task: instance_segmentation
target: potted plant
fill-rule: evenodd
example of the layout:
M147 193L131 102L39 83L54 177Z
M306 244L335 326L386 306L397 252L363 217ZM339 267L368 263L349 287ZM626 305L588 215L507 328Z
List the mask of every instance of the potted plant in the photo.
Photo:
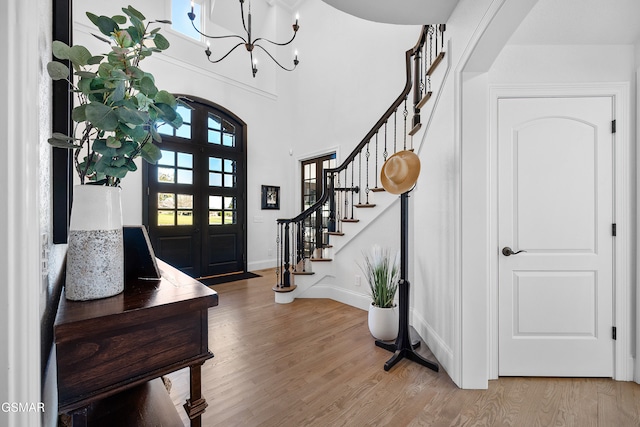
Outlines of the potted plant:
M119 183L128 173L136 170L135 158L140 157L154 164L161 158L161 151L153 142L162 142L157 127L165 122L177 129L182 123L182 117L176 112L178 101L170 92L157 89L153 75L140 69L140 62L154 53L163 51L169 47L167 39L159 33L160 28L148 29L152 23L171 23L166 20L145 22L145 16L132 7L121 8L124 14L110 17L86 14L102 35L93 35L109 45L109 52L94 56L86 47L79 45L69 46L59 40L52 43L53 55L60 60L69 61L73 72L63 62L53 61L46 66L52 80L66 80L77 104L72 111L73 129L70 136L55 132L48 141L52 146L74 150L74 166L81 183L75 187L68 243L66 297L75 300L95 299L114 295L124 290L124 278L120 192ZM115 208L116 213L109 213L107 207Z
M398 285L400 271L398 255L392 256L390 250L374 245L369 253L364 253L364 263L361 268L369 284L372 300L368 314L368 325L371 333L374 338L384 341L394 340L398 333L399 322L397 308L394 300Z

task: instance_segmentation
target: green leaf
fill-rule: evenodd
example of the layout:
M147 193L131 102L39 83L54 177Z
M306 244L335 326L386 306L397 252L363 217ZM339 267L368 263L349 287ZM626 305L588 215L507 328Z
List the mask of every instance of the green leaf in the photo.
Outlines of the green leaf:
M99 40L107 44L111 45L111 39L107 39L101 36L95 35L97 34L92 33L92 37L93 36Z
M75 75L79 76L79 77L91 79L97 77L97 74L92 72L84 71L80 70L82 71L79 71L75 72Z
M160 119L166 122L171 122L176 119L177 114L175 110L168 105L163 103L157 103L153 106L158 109L160 113L158 117Z
M115 155L120 156L124 156L131 157L136 151L138 147L138 144L132 141L126 140L122 145L121 147L115 150Z
M169 105L174 110L177 106L177 102L175 98L172 94L165 90L159 90L154 99L155 103L161 103Z
M132 78L136 79L140 79L144 76L144 72L139 68L134 66L130 66L125 69L125 73Z
M86 16L90 19L93 24L97 26L98 18L99 18L98 15L96 15L90 12L86 12Z
M162 138L160 134L157 130L155 126L151 126L150 130L150 134L151 134L153 140L157 142L162 142Z
M113 69L114 68L112 64L108 63L101 63L99 67L98 68L98 75L105 78L110 77Z
M157 33L154 38L154 42L156 47L161 50L165 50L169 48L170 44L168 40L161 34Z
M70 47L65 43L57 40L52 42L52 51L54 56L59 59L64 60L68 60L69 58L69 53Z
M172 22L171 20L161 19L159 20L150 21L153 22L167 24L172 24Z
M133 172L137 170L137 166L136 166L135 162L131 161L126 163L126 168L127 166L128 170Z
M116 159L112 160L111 165L118 168L124 166L128 159L124 156L118 156Z
M124 134L136 141L143 141L146 137L148 133L143 126L136 126L132 128L120 122L119 130Z
M119 30L114 33L114 37L117 44L122 47L128 48L132 46L134 42L133 41L132 37L128 31L124 30Z
M74 65L81 66L87 65L89 61L92 57L91 53L84 46L78 45L74 45L76 46L71 47L69 51L69 59Z
M86 106L85 114L87 118L96 128L107 131L114 131L118 126L118 118L116 113L109 107L103 104L92 102Z
M119 26L113 19L106 16L99 16L94 24L96 25L102 34L109 36L114 32L119 30Z
M120 15L116 15L111 18L115 21L115 22L121 25L125 24L127 22L127 18L124 16Z
M130 17L135 17L140 20L143 21L146 19L144 15L130 5L126 8L122 8L122 11Z
M97 56L92 56L87 62L88 65L95 65L100 64L104 57L103 55L95 55Z
M141 112L124 107L122 107L115 110L119 118L120 122L135 125L141 125L145 123L148 118L148 114L144 114L144 112Z
M115 149L120 148L122 145L121 141L112 136L108 136L106 140L106 146L110 148Z
M131 26L126 29L126 30L130 36L133 42L133 43L137 44L141 42L142 35L136 27L132 26Z
M127 168L123 166L121 167L107 166L104 171L106 175L114 177L120 179L124 178L128 172L128 168Z
M157 146L150 142L144 144L141 150L141 157L148 162L154 164L162 157L161 151Z
M56 61L52 61L47 64L47 69L48 73L52 80L64 80L68 78L70 72L69 68L65 65L61 63Z
M83 104L73 108L72 113L72 120L76 122L82 122L86 121L86 116L85 112L86 106L88 104Z
M49 138L48 141L49 144L54 147L68 149L77 149L82 147L80 145L76 145L68 141L58 139L54 138Z
M154 98L158 91L152 78L147 75L145 75L140 81L138 88L143 94L150 98Z
M125 82L123 81L118 81L114 90L110 97L111 98L111 102L117 102L123 100L125 95Z
M176 117L173 121L169 122L166 122L174 128L177 129L181 127L183 123L183 119L181 115L177 113L176 112Z

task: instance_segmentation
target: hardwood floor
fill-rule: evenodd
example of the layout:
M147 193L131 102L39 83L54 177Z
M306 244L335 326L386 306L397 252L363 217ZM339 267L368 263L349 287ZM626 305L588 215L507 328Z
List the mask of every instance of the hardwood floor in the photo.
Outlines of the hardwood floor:
M392 354L376 346L367 329L366 312L331 300L301 299L285 305L275 304L271 288L275 280L273 270L263 270L263 277L216 285L220 303L209 311L209 346L215 357L204 364L202 372L203 394L209 405L203 416L203 426L349 426L380 425L403 426L596 426L608 427L640 426L640 384L602 379L501 378L490 382L488 390L459 390L443 370L437 373L404 359L389 372L383 371L383 364ZM172 374L172 398L187 425L187 420L181 407L188 393L187 371ZM425 347L422 354L433 357Z

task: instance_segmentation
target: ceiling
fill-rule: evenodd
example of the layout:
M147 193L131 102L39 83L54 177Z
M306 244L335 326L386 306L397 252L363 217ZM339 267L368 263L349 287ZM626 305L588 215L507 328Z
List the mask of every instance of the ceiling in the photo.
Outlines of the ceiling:
M322 0L326 3L344 12L367 20L384 23L397 24L410 24L417 25L446 23L448 19L459 0L339 0Z
M598 44L610 45L617 44L634 44L640 40L640 0L539 0L511 37L509 44L591 45Z

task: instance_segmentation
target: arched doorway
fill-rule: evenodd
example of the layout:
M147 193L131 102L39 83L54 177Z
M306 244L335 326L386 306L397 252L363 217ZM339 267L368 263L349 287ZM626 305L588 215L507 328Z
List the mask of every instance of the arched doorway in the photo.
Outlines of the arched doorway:
M168 126L158 129L164 139L160 145L163 155L157 165L146 165L143 214L153 248L158 257L193 277L203 279L215 276L246 272L246 124L234 114L220 106L205 100L190 96L183 96L190 108L179 106L179 111L184 120L183 126L176 130Z

